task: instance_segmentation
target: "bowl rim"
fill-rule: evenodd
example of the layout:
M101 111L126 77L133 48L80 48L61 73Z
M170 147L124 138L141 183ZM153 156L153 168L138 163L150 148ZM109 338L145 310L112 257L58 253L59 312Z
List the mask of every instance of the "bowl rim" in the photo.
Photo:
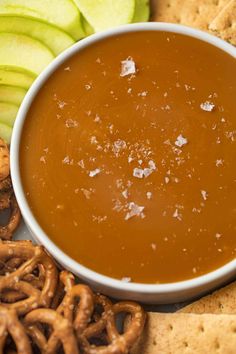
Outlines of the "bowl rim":
M142 31L162 31L186 35L206 42L222 50L235 58L236 58L236 48L224 41L214 36L200 30L176 24L157 22L151 22L147 23L138 23L119 26L105 31L94 34L78 42L63 52L49 64L34 82L24 98L17 115L13 130L10 154L10 163L13 186L18 203L27 226L29 227L35 239L40 243L62 264L83 279L91 283L96 283L119 292L150 294L162 294L182 292L197 288L201 288L210 283L216 282L230 274L236 271L236 259L235 259L212 271L195 278L169 283L152 284L146 283L125 282L99 273L84 266L73 259L59 248L42 229L36 220L29 206L25 196L21 182L19 164L19 149L22 130L27 113L35 97L42 86L53 72L70 57L84 48L106 38L124 33Z

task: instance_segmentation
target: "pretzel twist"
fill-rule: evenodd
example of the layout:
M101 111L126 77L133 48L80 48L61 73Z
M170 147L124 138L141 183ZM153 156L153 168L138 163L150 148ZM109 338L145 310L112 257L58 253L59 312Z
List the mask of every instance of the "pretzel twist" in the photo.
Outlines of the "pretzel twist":
M145 322L145 314L141 306L135 303L131 302L121 302L111 306L110 304L106 303L104 307L104 311L100 319L95 323L90 324L79 338L80 343L84 354L124 354L128 353L130 349L136 341L142 332ZM124 333L120 335L117 329L115 320L116 316L121 313L126 313L126 315L131 317L128 324L124 329ZM89 340L102 334L105 329L107 334L106 338L109 345L99 346L91 345ZM97 300L101 302L101 298L98 297Z
M69 321L65 318L55 311L50 309L36 309L27 314L24 319L24 323L27 328L29 334L40 349L42 354L55 354L60 347L61 343L65 354L79 354L76 338L73 331L73 327ZM52 332L48 340L43 332L38 329L35 332L35 326L31 327L32 325L39 324L37 323L47 324L52 328Z
M20 210L17 202L13 192L11 190L3 193L0 193L0 210L2 210L10 208L11 213L7 225L3 226L0 226L0 239L6 240L10 240L13 234L19 225L20 224L21 216Z
M22 354L32 354L31 344L23 326L19 320L16 311L13 309L8 309L0 305L0 354L6 353L6 349L5 347L8 334L10 334L12 339L14 342L17 349L17 353Z
M0 138L0 181L1 181L8 177L10 173L10 156L8 147L4 140Z
M55 264L51 258L44 250L42 246L33 246L30 241L18 241L14 242L8 241L2 241L0 249L0 265L6 263L10 262L10 260L21 259L22 263L13 271L0 276L0 294L5 294L7 301L3 305L9 308L14 308L20 316L38 307L49 307L56 289L58 274ZM40 285L38 281L36 287L32 281L35 277L33 273L36 271L43 272L43 281ZM3 303L4 296L0 298ZM24 294L24 297L21 301L22 294ZM14 296L8 294L15 294Z

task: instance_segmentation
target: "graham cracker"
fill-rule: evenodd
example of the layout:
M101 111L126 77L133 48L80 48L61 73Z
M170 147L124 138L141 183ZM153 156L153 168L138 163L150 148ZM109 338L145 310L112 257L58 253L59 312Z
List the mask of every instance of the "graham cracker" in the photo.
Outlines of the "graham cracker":
M205 296L180 310L177 312L186 313L191 313L200 314L204 313L221 314L236 314L236 282L234 282L218 290L209 295Z
M177 23L197 28L204 30L208 30L209 25L224 7L228 4L230 0L151 0L152 15L151 17L152 21Z
M140 341L129 353L133 354L201 354L206 353L211 354L215 353L220 354L235 354L236 350L236 315L226 315L222 314L218 315L214 314L182 314L178 313L168 314L154 313L156 314L150 314L145 332Z
M220 12L213 20L209 25L209 30L213 31L214 34L225 40L230 42L235 45L236 45L236 0L231 0Z

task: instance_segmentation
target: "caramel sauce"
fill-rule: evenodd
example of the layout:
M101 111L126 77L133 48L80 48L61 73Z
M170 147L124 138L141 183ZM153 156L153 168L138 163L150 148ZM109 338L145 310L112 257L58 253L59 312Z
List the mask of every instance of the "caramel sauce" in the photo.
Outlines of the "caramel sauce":
M49 236L63 251L82 264L100 273L126 281L149 283L164 283L189 279L213 270L235 258L236 248L236 79L236 62L234 58L208 44L186 36L155 32L140 32L126 34L104 40L85 49L68 60L54 73L39 92L30 109L24 125L20 151L21 177L28 202L38 222Z

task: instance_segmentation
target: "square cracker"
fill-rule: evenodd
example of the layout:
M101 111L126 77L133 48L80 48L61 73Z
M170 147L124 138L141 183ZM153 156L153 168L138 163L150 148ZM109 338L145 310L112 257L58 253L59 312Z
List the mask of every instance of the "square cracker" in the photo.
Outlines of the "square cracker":
M236 45L236 0L231 0L220 12L213 20L209 25L209 29L215 34L221 38L232 43L232 44Z
M206 353L211 354L215 353L220 354L235 354L236 349L236 315L226 315L222 314L218 315L212 314L183 314L177 313L171 314L155 313L155 316L149 316L147 325L145 331L146 331L138 344L131 350L131 354L201 354Z
M151 0L152 16L152 21L166 22L170 22L177 23L201 29L207 30L209 25L212 21L225 6L231 0Z
M177 312L187 313L191 313L200 314L204 313L221 314L236 314L236 282L234 282L218 290L209 295L205 296L189 305L188 305Z

